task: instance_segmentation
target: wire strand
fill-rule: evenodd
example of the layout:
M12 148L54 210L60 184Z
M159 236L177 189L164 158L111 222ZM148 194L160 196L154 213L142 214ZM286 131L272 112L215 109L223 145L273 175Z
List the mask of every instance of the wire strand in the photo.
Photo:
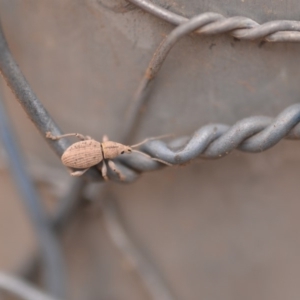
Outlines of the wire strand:
M272 21L260 24L249 18L238 16L227 18L218 13L219 17L216 21L212 18L210 24L195 31L199 34L211 35L227 33L241 40L254 40L261 39L267 42L300 42L300 21L280 20ZM149 13L174 25L180 25L190 20L189 19L163 8L156 4L147 0L126 0L129 2L148 12ZM211 14L211 12L202 13L202 16Z
M143 145L140 150L143 151L151 156L162 160L174 165L186 163L198 157L205 158L220 158L225 156L235 149L246 152L255 153L264 151L274 146L283 139L296 140L300 140L300 104L294 104L285 109L275 118L264 116L255 116L243 119L232 126L224 124L209 124L199 128L190 136L179 137L167 143L161 140L152 140ZM122 155L117 160L120 164L124 164L129 168L142 172L155 170L163 167L160 163L137 153ZM124 173L126 180L130 181L132 178Z
M64 263L59 243L55 234L49 222L47 214L43 206L42 200L40 198L24 165L24 161L16 143L13 132L9 123L5 108L0 96L0 137L5 148L9 161L11 172L15 180L16 185L19 190L20 195L27 209L37 235L38 241L40 245L42 258L44 265L44 278L47 289L52 295L63 298L65 294L65 276Z
M12 56L4 36L1 26L0 27L0 70L6 82L27 114L44 138L46 138L46 132L50 131L55 135L60 135L61 131L44 107L31 88ZM53 141L49 139L46 139L47 141L57 154L59 157L69 145L66 139L57 141Z
M108 191L104 196L102 206L104 218L104 223L109 234L113 242L136 270L140 277L142 282L152 297L153 300L173 300L175 299L159 271L154 265L152 261L147 258L146 256L136 244L133 238L125 227L121 219L117 203L111 191Z
M26 282L20 279L10 275L0 272L0 289L7 291L25 300L59 300L47 295L42 292Z

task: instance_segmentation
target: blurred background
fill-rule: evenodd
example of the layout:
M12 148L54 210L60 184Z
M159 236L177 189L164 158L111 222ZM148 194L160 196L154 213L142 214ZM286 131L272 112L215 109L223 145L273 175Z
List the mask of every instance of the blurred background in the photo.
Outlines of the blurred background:
M221 160L196 160L187 165L146 173L130 184L94 183L87 186L63 225L58 238L66 270L66 299L104 300L135 299L235 300L242 299L298 299L300 291L299 186L299 141L283 141L264 153L252 154L235 151ZM0 0L0 17L3 30L12 54L33 90L56 122L64 132L79 132L100 140L105 133L116 142L123 136L124 114L156 48L174 26L124 1L118 0L39 0ZM209 123L233 124L239 120L254 115L277 116L283 109L299 101L300 89L299 81L300 45L296 43L263 43L259 41L240 41L227 34L205 37L193 34L181 39L170 52L159 74L132 140L137 142L147 137L170 133L186 135ZM43 269L43 262L37 267L31 266L39 252L36 230L10 172L4 147L0 145L0 270L15 275L25 275L44 290L44 283L39 279ZM74 183L59 159L36 129L6 84L2 81L1 92L23 156L45 207L52 217L63 204L67 193L80 184ZM188 18L207 11L219 13L226 17L243 16L251 18L259 23L280 19L299 20L298 0L266 0L262 1L218 0L205 1L189 0L152 0L151 2ZM134 249L146 259L146 269L137 270L135 264L116 242L112 234L124 229L134 243ZM106 215L104 202L110 199L117 208L121 223L116 223L116 215ZM157 280L145 282L143 272L154 274ZM160 283L164 292L156 294Z

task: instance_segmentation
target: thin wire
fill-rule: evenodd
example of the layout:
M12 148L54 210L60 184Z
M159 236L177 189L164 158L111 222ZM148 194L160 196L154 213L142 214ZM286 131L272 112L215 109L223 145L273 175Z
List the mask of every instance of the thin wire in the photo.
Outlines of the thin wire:
M44 277L47 290L53 295L59 297L63 298L65 294L65 275L64 264L59 244L48 220L48 217L37 192L26 169L25 170L23 159L15 141L14 136L9 123L2 99L0 99L0 137L5 148L10 164L10 169L20 193L21 198L24 202L37 234L38 239L41 249L41 253L44 265Z
M0 71L8 85L27 114L38 130L52 148L59 158L71 143L67 139L53 140L46 138L46 133L50 132L55 136L63 134L59 128L35 94L26 80L15 61L10 51L0 24ZM86 177L94 179L103 180L102 176L95 167L87 172Z
M300 104L294 104L283 111L274 119L267 117L252 117L241 120L231 127L223 124L213 124L205 126L196 131L192 137L178 150L171 149L162 141L151 141L145 145L143 150L150 155L174 164L181 164L199 156L206 158L219 158L229 154L232 150L236 149L247 152L255 153L264 151L275 145L283 138L292 139L300 139Z
M154 15L159 18L164 20L174 25L179 25L189 20L186 18L170 11L159 6L149 1L145 0L126 0L129 2Z
M187 21L173 30L161 44L155 53L151 61L135 95L132 107L129 114L130 118L124 134L126 141L135 127L136 121L135 116L138 116L142 105L146 102L150 82L154 79L168 53L174 44L184 35L196 29L199 25L202 33L210 34L224 32L221 30L232 30L233 28L254 27L254 31L249 32L248 37L256 35L254 25L253 20L241 17L236 17L225 19L222 15L214 13L205 13ZM39 103L17 67L10 54L3 36L1 34L0 41L0 68L10 84L16 95L19 95L20 101L26 103L33 100ZM143 158L133 153L131 157L126 156L117 160L116 163L118 167L126 177L126 182L133 182L138 176L138 172L146 170L152 170L162 167L158 163L152 160ZM261 28L264 34L272 32L279 29L284 30L291 28L298 29L298 23L293 21L268 22ZM217 124L212 127L210 125L205 127L200 133L209 134L208 131L212 129L211 135L215 134L216 129L221 135L223 126L230 128L226 125ZM173 19L174 15L167 14L167 10L162 12L159 7L153 4L149 6L151 10L158 9L161 13L161 16L166 15ZM154 148L148 150L148 154L155 153L157 147L154 147L155 141L147 144L149 148ZM149 1L140 1L135 0L136 4L141 3L145 6ZM40 115L38 108L32 116ZM25 109L29 110L30 115L30 105L25 104ZM112 176L112 179L118 181L118 178ZM243 151L250 151L250 146ZM27 95L24 102L23 93ZM51 129L48 126L43 132ZM162 159L158 154L155 157ZM285 120L281 123L285 126ZM254 146L258 149L262 149L260 147ZM63 147L58 152L65 149ZM102 178L98 176L98 179L102 180ZM180 22L184 22L181 18ZM41 107L38 103L37 107ZM255 127L255 124L250 125Z
M214 30L219 33L221 29L231 30L244 22L243 26L248 22L248 27L252 21L249 19L245 20L245 18L237 17L228 19L224 19L222 15L214 13L206 13L195 17L182 23L182 25L177 26L160 44L156 50L150 61L143 77L134 95L130 111L129 116L137 115L141 108L146 102L148 98L151 85L150 84L156 77L172 47L184 36L200 28L204 32L210 32ZM170 154L173 158L165 159L166 155L164 154L158 155L156 147L153 149L149 149L150 145L160 144L155 142L151 143L147 143L148 147L141 147L149 154L155 157L174 164L182 162L179 158L174 158L174 153ZM137 167L138 162L134 163L131 158L127 160L131 161L125 165L135 167L136 170L142 170L138 165ZM210 126L209 138L214 139L218 136L214 135L215 128ZM129 117L129 129L131 130L136 126L132 117ZM283 119L282 123L278 124L280 129L281 124L286 124L283 128L290 128ZM245 151L250 151L250 146L246 147L246 149L244 144L241 148L245 147ZM154 163L149 163L150 168L152 171L154 167ZM276 26L271 27L269 25L262 28L277 28ZM153 9L154 7L152 4L146 7ZM199 148L198 153L203 152L203 149ZM145 6L147 1L141 1ZM218 153L218 156L223 156L223 153ZM167 14L161 12L160 16ZM205 128L207 134L208 132L209 128ZM218 126L220 132L222 126ZM253 140L250 140L250 144L253 144ZM191 157L195 156L190 152ZM208 144L211 140L206 140ZM208 156L208 152L206 152L205 156ZM253 148L257 149L256 144ZM269 129L273 132L275 129ZM119 159L124 162L123 158ZM226 139L226 136L220 143L225 139Z
M126 136L135 126L135 119L132 117L136 115L140 112L142 106L145 105L150 89L151 85L150 84L156 76L161 68L168 54L174 45L178 42L180 38L192 32L198 28L220 19L222 16L218 14L214 13L207 13L202 15L197 16L186 22L181 25L177 26L160 44L154 53L150 61L142 79L134 95L127 118L128 127L126 127L125 134Z
M80 178L74 178L71 182L65 195L60 199L59 204L51 220L52 225L58 233L65 227L65 225L70 219L82 199L83 190L86 186L86 182Z
M195 31L197 34L212 35L223 33L228 33L237 38L243 40L253 40L262 39L267 42L300 42L300 21L280 20L272 21L262 24L260 24L249 18L238 16L229 18L225 18L223 15L219 14L219 20L212 20L209 25L208 25ZM147 0L126 0L129 2L154 15L159 18L164 20L174 25L180 25L190 20L189 19L161 7ZM211 12L202 13L203 17L207 14L211 14Z
M145 151L160 159L168 160L172 163L182 163L191 159L196 155L203 154L207 157L220 157L230 152L234 147L238 147L242 150L252 152L265 150L277 143L282 137L299 138L297 131L292 128L299 122L298 114L292 115L297 108L293 107L290 112L290 119L274 123L280 128L275 130L268 128L273 119L264 117L251 118L241 121L239 125L231 127L220 124L206 126L197 131L192 138L180 138L168 144L158 141L149 142L144 147ZM232 31L233 36L243 39L255 39L264 37L267 41L279 41L278 37L287 41L291 36L296 41L299 37L298 32L276 32L282 30L299 30L299 22L291 21L274 21L261 25L250 19L241 17L235 17L226 19L221 15L213 13L206 13L189 20L172 13L160 11L161 17L168 18L184 24L175 29L161 44L150 63L135 98L135 106L129 115L132 122L128 127L128 136L132 130L141 107L145 102L150 83L159 71L166 56L177 41L183 36L201 27L197 32L203 34L218 34L223 32ZM3 36L0 45L0 68L8 83L31 118L43 135L48 131L56 135L61 133L31 90L22 74L14 62ZM156 275L152 278L148 267L143 259L131 243L123 226L113 227L111 219L116 216L114 215L108 221L116 243L119 244L119 248L128 255L133 263L137 260L137 267L146 285L156 298L162 299L162 292L157 289L155 282L159 282ZM137 173L142 171L159 168L160 164L140 154L135 154L119 160L122 173L126 173L126 180L131 181L137 177ZM54 148L60 156L67 146L60 143L61 141L52 142L47 140L50 144L54 143ZM241 127L240 135L236 134L235 127ZM167 290L165 299L171 299ZM130 1L132 2L149 3L148 1ZM116 240L121 236L123 240ZM234 136L240 139L233 140Z
M167 285L161 276L159 271L147 257L143 253L129 233L125 228L124 223L122 222L117 202L113 196L111 191L105 195L102 205L104 219L104 223L113 242L136 270L140 277L142 282L154 300L173 300L175 299Z
M50 116L29 85L12 56L6 41L1 26L0 29L0 70L5 80L29 117L45 139L46 132L50 131L55 135L60 135L61 131ZM47 141L57 154L59 157L69 145L66 140L53 141L49 139L46 139Z
M29 117L45 139L46 132L49 131L56 135L62 134L61 131L52 119L42 104L36 96L20 70L11 54L3 33L1 26L0 27L0 70L5 80L26 112ZM76 194L79 189L82 189L84 184L82 179L75 179L75 186L71 184L71 190L68 197L66 197L67 201L63 201L64 207L61 207L54 218L53 222L55 227L61 227L67 217L75 205L74 204L79 197ZM66 139L55 141L46 138L47 141L54 150L59 157L70 144ZM56 278L52 280L59 282L58 285L63 285L62 272L57 272L61 274L51 275L47 275L46 278L51 277ZM30 272L35 264L33 256L29 262L27 271ZM44 272L52 272L48 270L56 268L56 263L52 263L50 268L46 267ZM47 255L47 251L42 250L42 256ZM98 175L95 171L92 176ZM62 268L63 264L58 263ZM24 182L24 186L28 183ZM9 150L8 153L12 153ZM62 289L59 286L58 289Z
M280 29L294 28L296 30L300 30L300 22L292 21L273 21L251 29L250 28L254 26L256 22L248 18L240 17L235 17L226 19L220 14L207 12L209 13L201 14L183 22L164 38L154 53L150 61L142 79L134 95L128 115L130 129L128 131L135 126L132 116L141 110L141 108L146 102L150 91L151 83L157 75L163 64L168 54L174 45L184 36L196 30L204 34L213 34L222 33L228 31L233 32L235 36L252 39L260 38L263 35L268 35ZM133 0L134 3L139 2L144 9L146 7L152 11L156 6L152 4L147 6L147 1ZM159 10L159 16L166 16L165 10L163 9L164 14ZM234 29L248 27L247 32L243 29L231 31Z
M127 116L127 126L125 130L125 135L128 136L128 132L131 132L136 125L134 116L138 115L140 111L142 106L145 105L151 88L151 83L158 73L161 68L164 61L172 48L180 38L189 33L211 22L220 18L220 15L215 13L209 13L197 16L190 20L175 28L160 44L154 53L150 61L142 79L133 97Z
M15 62L9 50L3 35L2 31L0 31L0 69L8 84L33 122L42 134L44 136L49 131L55 135L60 135L61 132L50 117L40 102L34 94ZM51 140L47 140L53 147L56 152L60 157L68 145L65 142L61 143L62 140L52 142ZM36 260L34 259L29 262L27 271L29 271L36 266ZM55 221L57 227L63 218L61 213L57 215ZM127 174L130 173L135 179L137 175L135 171L131 170L127 170ZM123 171L127 169L126 166L119 166L120 170ZM60 275L55 278L59 279ZM64 210L68 210L65 206Z
M205 158L221 158L227 155L235 149L246 152L255 153L265 151L279 143L282 139L295 140L300 140L300 104L295 104L288 107L284 110L275 118L264 116L255 116L242 119L232 126L225 124L209 124L201 127L189 136L178 137L167 143L161 140L156 140L150 141L143 145L140 150L148 154L152 157L157 158L172 164L183 164L198 157ZM137 179L137 176L132 176L131 169L139 173L161 169L163 165L152 159L138 153L131 154L125 154L116 158L115 162L119 167L126 166L122 171L126 182L131 182Z
M160 140L149 141L141 147L141 150L153 157L157 158L172 164L183 164L198 157L205 158L220 158L226 156L235 149L246 152L255 153L264 151L274 146L283 139L296 140L300 140L300 104L295 104L288 107L284 110L275 118L263 116L255 116L243 119L232 126L224 124L209 124L201 127L190 136L179 137L168 143ZM117 160L128 167L136 170L140 172L150 171L163 167L159 163L146 157L133 153L134 154L121 156Z
M25 300L59 300L47 295L42 292L26 282L20 279L13 276L8 275L4 273L0 272L0 289L7 291Z
M85 181L80 178L74 178L69 185L68 189L65 195L59 200L59 204L54 214L50 219L51 226L56 232L56 234L61 234L63 230L71 219L71 217L79 206L82 199L83 190L86 185L86 181ZM38 268L41 261L41 253L37 251L30 254L30 256L25 259L23 263L18 266L16 271L14 272L20 276L28 279L34 276Z

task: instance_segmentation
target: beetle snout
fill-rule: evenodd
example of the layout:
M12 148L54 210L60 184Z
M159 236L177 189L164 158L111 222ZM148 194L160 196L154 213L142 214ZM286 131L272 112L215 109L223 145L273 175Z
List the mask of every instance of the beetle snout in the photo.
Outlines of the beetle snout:
M128 153L132 153L132 149L129 147L124 147L122 152L120 153L123 154Z

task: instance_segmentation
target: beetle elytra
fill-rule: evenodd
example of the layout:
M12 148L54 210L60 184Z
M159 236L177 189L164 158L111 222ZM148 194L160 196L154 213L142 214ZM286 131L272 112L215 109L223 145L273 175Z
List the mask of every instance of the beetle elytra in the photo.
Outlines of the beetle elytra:
M103 136L102 142L99 142L93 139L89 136L85 136L78 133L71 133L58 136L54 136L51 132L47 132L46 137L53 140L58 140L62 138L74 136L80 139L81 141L75 143L68 147L62 155L61 160L66 167L80 169L69 173L73 176L82 176L88 169L101 163L101 172L104 179L108 181L107 172L107 162L109 166L118 176L120 180L124 180L124 177L112 160L122 154L127 153L138 152L151 159L171 166L171 164L159 159L150 157L150 156L133 148L138 146L154 138L150 138L146 139L142 142L132 146L127 146L116 142L110 141L106 135Z

